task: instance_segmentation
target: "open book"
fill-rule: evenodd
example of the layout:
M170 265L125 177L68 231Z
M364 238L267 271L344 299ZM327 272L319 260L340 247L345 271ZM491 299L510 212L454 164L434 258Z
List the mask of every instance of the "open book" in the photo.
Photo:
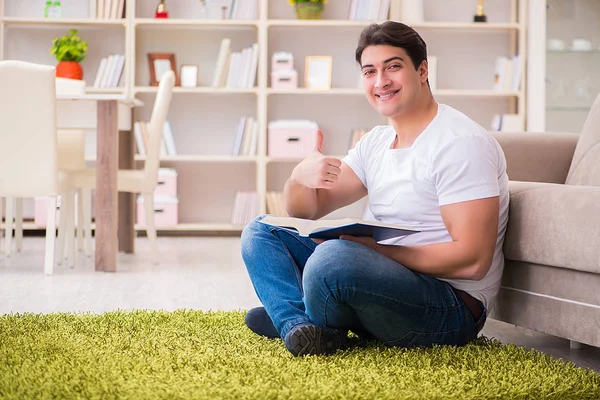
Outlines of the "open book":
M341 235L362 236L372 237L377 241L400 237L420 232L410 227L349 218L326 220L312 220L289 217L280 217L269 215L259 221L266 224L280 227L286 229L297 231L298 235L316 239L338 239Z

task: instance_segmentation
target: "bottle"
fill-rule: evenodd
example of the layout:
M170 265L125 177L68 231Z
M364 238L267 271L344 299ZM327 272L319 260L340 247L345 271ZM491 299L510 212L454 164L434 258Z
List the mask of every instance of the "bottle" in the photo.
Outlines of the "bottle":
M155 18L168 18L168 12L166 8L165 1L166 0L160 0L160 2L157 7L155 15Z
M47 18L50 16L51 9L52 5L52 1L46 1L45 7L44 10L44 17Z

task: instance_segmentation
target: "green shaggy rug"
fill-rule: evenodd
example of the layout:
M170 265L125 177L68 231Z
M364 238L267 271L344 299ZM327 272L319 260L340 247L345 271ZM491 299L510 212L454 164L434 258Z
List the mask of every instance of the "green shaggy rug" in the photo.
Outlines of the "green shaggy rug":
M244 312L205 312L181 310L174 312L150 311L112 312L101 314L0 315L0 398L21 399L31 398L174 399L274 399L496 399L500 398L521 399L600 399L600 375L540 353L482 338L463 348L443 347L407 349L391 348L353 338L356 346L331 356L292 357L281 341L257 337L243 325Z

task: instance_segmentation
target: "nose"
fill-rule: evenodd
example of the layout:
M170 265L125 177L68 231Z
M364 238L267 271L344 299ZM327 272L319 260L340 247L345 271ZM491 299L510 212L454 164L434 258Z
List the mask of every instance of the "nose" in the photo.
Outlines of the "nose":
M387 78L386 74L379 74L376 81L375 86L376 89L384 89L390 85L391 84L391 80L388 78Z

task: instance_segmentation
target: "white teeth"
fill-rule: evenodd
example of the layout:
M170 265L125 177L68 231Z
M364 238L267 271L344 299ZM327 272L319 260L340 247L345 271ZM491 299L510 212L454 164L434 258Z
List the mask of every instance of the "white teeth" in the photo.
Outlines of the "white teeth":
M395 93L396 95L396 92L393 92L389 93L385 95L378 95L376 96L382 99L388 98L394 95Z

